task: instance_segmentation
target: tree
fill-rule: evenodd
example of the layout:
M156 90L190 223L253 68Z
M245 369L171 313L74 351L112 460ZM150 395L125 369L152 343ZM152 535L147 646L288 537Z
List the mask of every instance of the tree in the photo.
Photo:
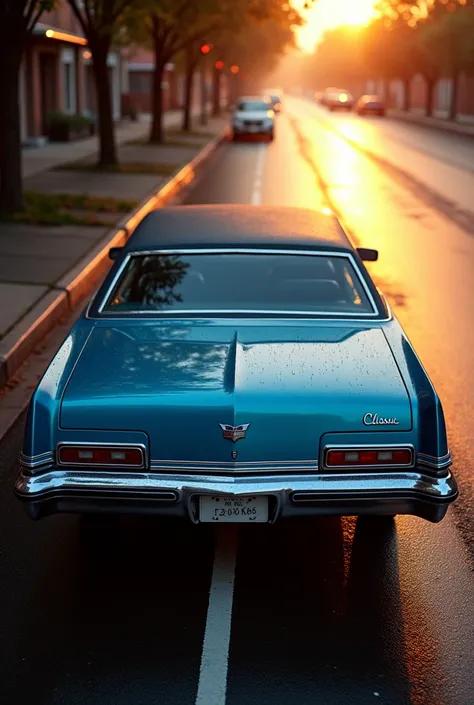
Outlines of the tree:
M187 131L191 130L192 124L192 108L194 89L194 79L196 70L202 55L200 49L201 45L201 41L197 41L188 44L178 58L177 65L182 68L184 75L184 96L182 120L182 130Z
M125 14L125 26L129 43L149 46L154 52L154 68L152 94L152 123L150 133L150 143L163 143L163 95L162 86L165 67L179 53L189 54L190 70L194 73L195 55L196 47L206 39L206 35L225 20L233 11L233 5L244 0L170 0L141 0L140 12L129 12ZM192 81L191 74L188 74L188 90Z
M220 79L223 67L227 71L232 65L239 66L239 84L247 83L249 90L258 90L262 81L275 67L279 60L289 48L294 48L295 44L294 29L302 24L302 17L290 6L275 0L264 0L258 5L252 5L243 16L240 26L234 23L224 30L222 29L212 38L214 57L225 65L221 68L215 68L213 74L213 113L218 115L220 103Z
M410 41L386 41L387 55L396 58L406 81L418 72L424 77L426 85L426 114L431 115L433 104L433 95L436 82L443 74L452 77L453 85L450 115L453 119L456 113L458 77L462 69L472 67L471 57L474 50L472 16L473 18L473 3L468 4L467 0L393 0L379 0L377 8L384 23L390 31L398 26L398 33L392 37L398 40L403 36Z
M163 139L163 103L162 86L165 67L179 52L187 53L189 47L193 47L189 54L188 92L192 81L191 73L194 73L194 52L202 42L211 42L213 46L213 61L225 61L223 54L228 48L228 42L236 37L247 36L249 27L285 14L287 23L298 24L298 16L296 12L283 10L281 0L198 0L143 0L141 15L134 12L129 14L126 23L129 41L138 44L146 44L153 49L155 62L152 95L152 111L153 115L150 136L150 143L161 143ZM214 85L214 114L219 100L220 69L213 71ZM252 60L255 64L255 53Z
M92 55L92 65L97 95L98 117L99 151L98 167L113 165L117 163L117 154L114 127L111 91L107 59L118 24L125 10L139 4L141 0L67 0L79 22L86 38Z
M472 72L474 68L474 7L452 3L451 9L443 5L436 5L421 27L420 34L420 44L423 55L431 64L437 77L446 76L452 79L452 87L449 114L449 118L455 120L457 112L458 82L462 71ZM439 47L443 47L443 51L439 52Z
M10 213L22 210L24 206L22 184L19 83L20 66L27 40L42 13L53 8L56 0L0 0L0 94L2 98L2 105L0 111L0 212Z

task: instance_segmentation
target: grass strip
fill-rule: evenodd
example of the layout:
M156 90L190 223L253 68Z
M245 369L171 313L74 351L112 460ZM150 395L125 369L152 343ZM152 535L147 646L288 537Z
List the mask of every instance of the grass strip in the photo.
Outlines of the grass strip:
M11 214L0 213L0 221L20 223L35 225L79 225L110 226L111 221L102 219L96 213L114 213L127 212L136 207L137 202L129 200L96 197L85 194L44 194L32 191L26 191L24 195L25 207L23 211ZM72 211L84 211L84 214L67 212Z
M80 160L63 164L56 166L54 171L78 171L94 173L103 173L136 174L169 175L175 172L179 165L166 163L128 162L104 166L98 166L94 163L89 161Z

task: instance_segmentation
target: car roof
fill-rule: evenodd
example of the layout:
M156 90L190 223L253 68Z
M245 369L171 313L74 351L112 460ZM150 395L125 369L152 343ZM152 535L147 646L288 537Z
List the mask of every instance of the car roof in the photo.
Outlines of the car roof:
M355 251L336 218L314 210L280 206L218 205L177 206L151 211L139 224L124 248L125 252L162 249L251 248L274 249L296 249L333 250L351 252Z

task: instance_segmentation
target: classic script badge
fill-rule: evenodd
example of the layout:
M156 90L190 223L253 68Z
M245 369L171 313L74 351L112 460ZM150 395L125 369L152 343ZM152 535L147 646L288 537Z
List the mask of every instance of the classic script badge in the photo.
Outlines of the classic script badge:
M399 421L395 418L380 417L377 413L373 414L374 413L366 413L363 418L364 425L399 425Z
M245 438L247 429L251 424L243 424L236 426L226 424L219 424L223 432L224 439L232 440L234 443L239 440Z

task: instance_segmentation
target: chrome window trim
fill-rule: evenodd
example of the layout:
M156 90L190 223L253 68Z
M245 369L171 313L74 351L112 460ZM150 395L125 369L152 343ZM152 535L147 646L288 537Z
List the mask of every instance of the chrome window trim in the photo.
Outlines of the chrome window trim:
M381 470L386 467L388 472L393 469L410 469L415 468L416 464L415 459L415 450L413 445L408 443L397 443L391 444L385 443L383 444L332 444L324 446L322 453L321 469L330 472L338 469L345 470L347 473L351 468L361 470L365 469L370 470L374 469ZM385 450L389 451L393 449L402 450L409 450L411 454L411 462L408 464L400 464L394 465L386 464L356 465L338 465L328 466L326 462L327 453L332 450L336 450L340 451L344 450L351 451L360 450L358 449L369 450L374 450L381 451Z
M278 315L315 317L320 316L332 316L338 320L356 317L366 320L381 315L353 254L350 252L281 249L247 248L185 248L179 249L173 248L132 251L127 254L117 271L98 306L98 314L106 316L121 316L127 318L134 315L146 316L147 312L142 310L136 311L127 311L125 317L123 312L104 312L104 308L124 270L132 258L137 256L193 254L268 254L322 257L338 257L348 259L352 265L362 287L372 308L372 312L363 314L359 312L349 313L342 312L338 314L333 311L328 312L318 311L313 314L307 311L254 310L246 309L198 310L200 309L148 312L148 315L175 316L181 317L187 314L209 314L218 315L223 313L259 315Z
M92 467L114 469L147 469L148 465L147 449L145 445L140 443L89 442L81 441L76 442L68 441L57 443L56 450L56 456L55 458L57 467L83 468ZM142 461L141 465L126 464L118 463L111 464L103 463L62 463L59 458L59 452L62 447L76 447L81 446L91 448L112 448L138 450L141 452Z

